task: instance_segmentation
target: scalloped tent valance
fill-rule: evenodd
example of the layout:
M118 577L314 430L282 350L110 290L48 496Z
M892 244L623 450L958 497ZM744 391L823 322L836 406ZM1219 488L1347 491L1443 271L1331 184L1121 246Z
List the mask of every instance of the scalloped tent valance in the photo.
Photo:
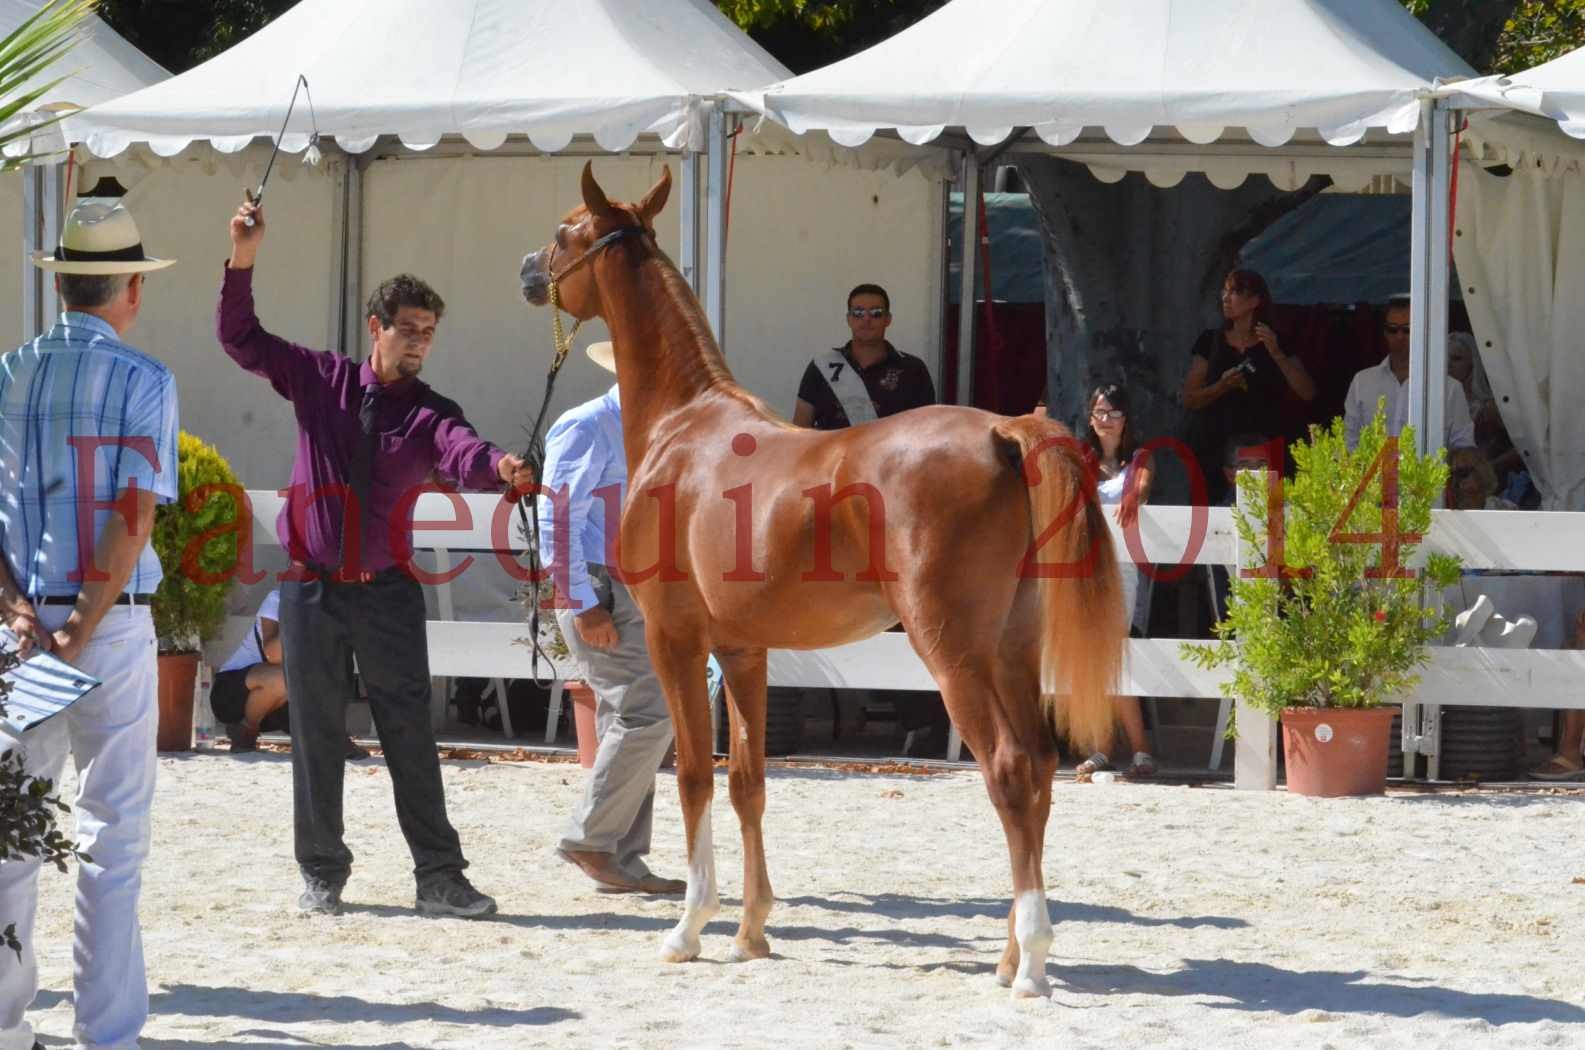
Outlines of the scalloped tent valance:
M283 150L301 151L315 128L349 153L365 152L383 135L397 136L409 148L424 149L455 133L480 150L496 149L512 134L524 135L542 152L560 151L578 135L590 135L607 151L625 150L642 134L658 135L670 148L703 148L707 102L729 88L762 85L789 73L704 0L304 0L253 36L193 70L71 118L65 133L100 157L113 156L139 141L161 155L174 155L198 139L223 152L234 152L259 137L279 134L297 75L307 76L312 103L300 98L282 142Z
M977 144L1001 143L1015 128L1030 127L1049 147L1067 146L1087 128L1100 128L1112 142L1131 147L1164 130L1192 144L1211 144L1235 128L1263 146L1281 147L1302 131L1313 130L1329 145L1351 145L1373 127L1405 135L1417 125L1420 100L1430 95L1440 79L1473 75L1472 70L1394 0L1076 0L957 0L886 41L833 65L757 90L732 92L734 100L798 133L823 129L840 145L856 145L883 128L911 143L929 142L948 128L962 128Z

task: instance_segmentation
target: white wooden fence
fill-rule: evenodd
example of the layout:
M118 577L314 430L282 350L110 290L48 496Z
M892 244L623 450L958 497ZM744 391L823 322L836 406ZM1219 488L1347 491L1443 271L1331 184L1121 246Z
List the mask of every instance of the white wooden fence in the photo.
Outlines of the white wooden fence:
M1406 708L1406 723L1417 705L1480 705L1549 708L1585 708L1585 651L1438 648ZM1459 554L1467 569L1585 573L1585 512L1438 511L1423 549ZM809 651L772 650L769 661L770 683L777 686L929 690L936 685L902 634L894 631L845 646ZM448 583L435 586L440 618L427 624L431 672L436 675L502 679L528 677L532 672L526 625L516 618L501 622L466 622L453 619ZM1158 505L1141 510L1136 540L1145 561L1157 565L1237 565L1240 559L1229 509ZM458 506L440 494L424 494L415 506L414 521L455 523L445 527L414 529L413 548L436 551L438 571L446 568L453 553L491 554L503 530L491 522L504 512L498 495L464 494ZM1141 697L1222 698L1226 673L1202 671L1182 658L1179 639L1150 638L1129 640L1122 690ZM1274 787L1276 727L1254 711L1240 707L1235 779L1239 787ZM250 490L256 545L275 545L275 520L285 500L277 492ZM511 554L524 548L514 510L505 530ZM1204 515L1203 542L1193 551L1186 550L1195 515ZM1112 524L1119 551L1127 551L1122 531ZM1516 616L1526 610L1499 610ZM516 617L514 606L502 615Z

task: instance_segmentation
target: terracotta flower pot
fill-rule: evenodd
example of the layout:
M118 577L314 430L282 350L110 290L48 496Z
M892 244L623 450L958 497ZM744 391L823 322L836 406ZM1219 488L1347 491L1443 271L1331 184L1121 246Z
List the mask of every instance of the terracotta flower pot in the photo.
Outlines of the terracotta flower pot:
M567 682L564 689L572 703L580 766L587 769L593 767L599 744L599 737L596 718L596 698L592 688L581 682Z
M158 751L173 752L191 750L193 729L193 702L200 657L198 653L175 653L158 655L158 721L156 747Z
M1388 753L1388 740L1394 716L1400 712L1396 705L1369 709L1293 708L1285 709L1281 717L1288 791L1317 798L1384 794Z

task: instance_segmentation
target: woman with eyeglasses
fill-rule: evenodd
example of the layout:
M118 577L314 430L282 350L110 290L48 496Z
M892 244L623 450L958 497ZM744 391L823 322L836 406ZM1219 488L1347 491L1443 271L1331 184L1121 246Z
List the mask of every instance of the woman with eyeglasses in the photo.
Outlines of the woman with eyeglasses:
M1223 283L1220 300L1223 322L1220 328L1205 330L1195 344L1181 394L1182 403L1190 413L1190 444L1196 453L1212 505L1224 500L1225 484L1220 467L1222 451L1228 438L1241 430L1285 436L1293 429L1284 406L1290 393L1306 403L1316 395L1314 383L1300 359L1284 351L1272 324L1272 300L1262 275L1250 270L1232 270Z
M1116 382L1097 387L1089 397L1087 413L1078 430L1093 459L1097 474L1097 494L1101 505L1113 507L1116 520L1126 529L1136 525L1139 507L1147 502L1154 475L1150 452L1141 450L1129 419L1130 401L1126 387ZM1156 772L1156 763L1149 751L1140 702L1135 696L1117 696L1115 708L1134 756L1126 774L1132 777L1150 776ZM1139 586L1139 570L1124 550L1117 555L1122 581L1123 608L1129 620L1131 636L1140 636L1134 625ZM1076 771L1082 775L1113 768L1107 755L1098 752L1079 764Z

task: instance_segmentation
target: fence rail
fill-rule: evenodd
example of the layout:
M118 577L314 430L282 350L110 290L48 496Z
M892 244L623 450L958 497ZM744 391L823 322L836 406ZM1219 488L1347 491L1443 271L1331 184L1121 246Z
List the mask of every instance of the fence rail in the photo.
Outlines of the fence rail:
M1410 703L1585 709L1585 651L1435 648ZM1585 573L1585 513L1438 510L1422 550L1458 554L1470 570ZM848 645L809 651L775 650L769 658L772 685L887 689L934 689L934 683L903 634L886 633ZM526 549L514 508L496 495L425 493L415 505L413 548L434 550L443 561L459 554L512 556ZM1237 565L1238 553L1230 509L1160 505L1143 508L1132 538L1112 522L1117 548L1155 566ZM443 618L429 624L432 671L440 676L527 677L529 662L525 625L519 622L478 623L453 620L445 584L440 585ZM1137 696L1222 699L1227 674L1201 670L1182 658L1178 639L1148 638L1129 641L1122 689ZM256 544L275 544L275 520L285 501L280 493L250 490ZM1520 615L1525 609L1501 609L1504 614Z

